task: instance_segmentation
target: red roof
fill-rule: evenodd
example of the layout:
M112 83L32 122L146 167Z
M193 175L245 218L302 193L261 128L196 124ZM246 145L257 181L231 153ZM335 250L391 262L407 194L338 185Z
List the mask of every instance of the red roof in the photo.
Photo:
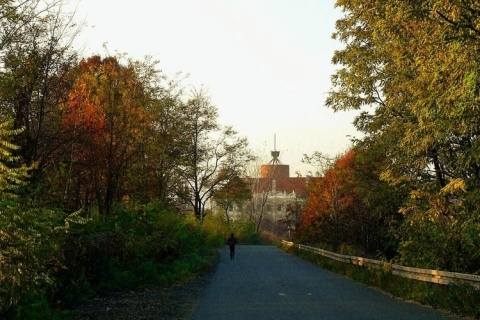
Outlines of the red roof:
M259 193L272 191L273 187L272 186L274 180L275 182L275 190L278 192L283 192L290 193L294 192L300 197L306 197L307 193L306 188L307 178L303 177L292 177L288 178L284 178L272 179L268 178L248 179L250 183L258 182L258 186L255 192Z

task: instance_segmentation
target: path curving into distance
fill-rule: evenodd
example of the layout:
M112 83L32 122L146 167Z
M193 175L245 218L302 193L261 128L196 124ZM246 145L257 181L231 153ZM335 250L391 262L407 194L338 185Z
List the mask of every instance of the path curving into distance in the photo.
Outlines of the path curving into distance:
M422 319L455 319L454 317L431 308L401 301L379 291L355 282L347 278L325 270L294 256L288 254L274 246L246 246L238 245L235 260L230 260L227 247L221 251L221 258L214 275L203 296L191 315L190 320L223 320L246 319L250 320L265 319L277 320L282 319L296 320L311 319L369 319L403 319L407 320Z

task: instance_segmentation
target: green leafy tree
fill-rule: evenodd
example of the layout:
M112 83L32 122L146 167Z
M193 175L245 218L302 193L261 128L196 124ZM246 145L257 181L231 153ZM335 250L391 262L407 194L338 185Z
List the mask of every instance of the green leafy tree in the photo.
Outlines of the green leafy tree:
M184 94L184 89L181 85L181 78L177 77L168 80L156 67L156 62L147 61L136 68L139 72L148 100L145 106L145 123L140 134L142 137L139 148L142 155L129 172L128 179L131 183L133 199L145 204L153 200L159 200L166 204L175 204L176 193L182 189L182 180L177 173L178 157L184 152L187 143L183 134L184 130L185 118L182 99Z
M375 2L360 0L339 0L336 5L343 9L344 15L337 23L333 37L344 43L345 47L334 54L333 62L341 67L332 77L333 88L327 100L327 105L336 110L363 110L355 121L356 127L366 134L368 141L381 149L388 162L381 177L390 183L408 185L413 198L404 204L403 212L407 218L422 217L433 223L460 226L457 234L464 235L470 224L465 222L471 219L478 222L478 209L472 205L471 199L476 199L479 187L478 150L479 136L478 115L478 69L478 11L473 3L464 1L457 2L445 1L405 2L389 1ZM462 247L466 240L463 236L451 237L451 246ZM459 185L459 181L465 184L465 192L444 192ZM431 267L437 267L436 261L432 261ZM442 202L443 206L433 206ZM440 236L438 242L444 241Z
M331 157L318 151L314 151L312 155L304 154L301 161L314 167L316 171L307 173L311 176L318 177L322 176L325 172L327 170L333 165L334 159Z
M40 0L24 0L20 1L16 0L2 0L0 3L0 19L2 27L0 31L0 51L1 51L15 43L23 42L26 30L32 25L38 23L47 14L53 11L62 4L62 0L51 1L47 3Z
M77 61L76 52L71 49L71 43L80 28L71 21L72 15L62 12L61 2L50 2L44 5L39 1L3 1L0 5L0 11L6 16L0 17L5 32L0 53L0 62L2 66L0 73L0 118L5 119L13 119L13 128L22 128L22 132L17 135L14 141L20 148L17 152L29 166L35 163L35 168L31 171L29 191L25 193L30 197L34 197L37 204L49 195L50 184L61 158L68 151L69 143L62 131L60 105L66 100L68 89L72 81L68 74ZM33 192L41 188L42 192ZM54 199L60 198L55 194ZM58 200L51 200L58 204Z
M406 2L399 4L394 1L385 1L380 4L357 0L336 2L350 14L337 21L337 31L333 36L346 44L345 49L337 51L332 62L342 66L332 77L333 88L326 104L336 110L360 109L373 106L374 112L365 111L355 120L356 127L385 148L385 152L394 164L384 173L393 179L409 178L413 182L420 178L422 182L432 181L437 191L456 178L468 179L473 182L478 181L477 166L474 153L477 138L476 107L478 100L476 90L478 63L475 55L477 43L459 36L465 32L457 30L447 23L438 10L432 10L430 2ZM448 6L451 14L467 10L459 4Z
M21 297L33 287L36 283L46 281L49 277L43 274L40 269L41 263L38 258L35 244L42 235L30 225L39 220L26 212L22 212L15 203L11 200L15 198L18 188L26 184L30 168L21 163L21 158L12 154L19 148L11 142L14 136L19 134L21 130L11 128L11 122L5 122L0 125L0 195L3 201L0 207L0 309L0 315L7 316L16 305Z
M354 147L355 153L353 176L352 178L356 183L355 191L358 198L358 202L362 204L363 209L362 220L359 224L360 228L359 233L359 243L368 253L379 255L379 257L389 260L399 257L399 242L401 238L400 228L403 221L403 215L398 211L408 197L408 189L400 185L392 185L381 179L381 174L388 162L386 158L381 151L373 147L365 147L361 143Z
M251 193L247 182L243 179L237 176L230 179L226 181L226 183L218 188L213 195L213 199L215 202L223 211L228 224L231 222L231 218L228 213L229 209L235 205L239 205L244 203L252 197Z

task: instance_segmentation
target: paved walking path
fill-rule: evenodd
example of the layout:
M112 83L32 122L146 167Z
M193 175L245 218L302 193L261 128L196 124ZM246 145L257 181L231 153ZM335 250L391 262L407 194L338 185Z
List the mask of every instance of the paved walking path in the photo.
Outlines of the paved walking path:
M269 246L240 246L236 248L236 260L230 260L227 248L221 251L221 260L214 275L201 300L195 309L190 319L194 320L267 319L292 319L296 320L309 319L383 319L403 319L407 320L420 319L455 319L439 311L415 304L402 302L380 292L315 266L296 257L290 255L275 247Z

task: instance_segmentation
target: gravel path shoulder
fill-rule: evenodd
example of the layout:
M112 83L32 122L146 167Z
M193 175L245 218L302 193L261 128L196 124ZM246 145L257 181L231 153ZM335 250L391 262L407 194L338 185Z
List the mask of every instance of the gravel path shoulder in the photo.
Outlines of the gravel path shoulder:
M213 267L197 278L187 283L167 288L161 288L157 287L136 291L113 293L108 296L93 299L82 302L75 311L76 313L75 320L98 320L102 319L129 320L140 320L153 319L157 320L166 319L187 319L191 314L201 298L213 275L216 268L216 263Z

